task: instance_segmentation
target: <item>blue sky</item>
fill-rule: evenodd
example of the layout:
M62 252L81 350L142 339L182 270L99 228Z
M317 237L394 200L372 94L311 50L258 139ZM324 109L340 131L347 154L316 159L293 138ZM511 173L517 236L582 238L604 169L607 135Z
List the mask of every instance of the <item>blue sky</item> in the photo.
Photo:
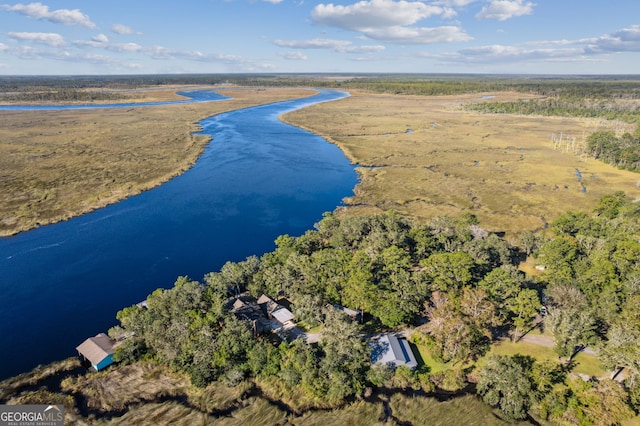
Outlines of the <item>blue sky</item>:
M640 74L640 0L361 0L316 1L304 0L200 0L196 1L130 0L56 1L5 3L0 2L0 75L193 73L282 72L302 73L311 72L339 73L354 72L447 73L608 74Z

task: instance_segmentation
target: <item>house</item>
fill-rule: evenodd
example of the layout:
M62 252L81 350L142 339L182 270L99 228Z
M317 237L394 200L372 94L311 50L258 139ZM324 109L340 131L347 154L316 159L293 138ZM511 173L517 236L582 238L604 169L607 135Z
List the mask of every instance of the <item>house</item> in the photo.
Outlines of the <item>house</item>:
M372 364L376 364L389 365L395 368L399 366L405 366L411 369L415 369L418 365L415 357L408 342L405 338L397 336L393 334L383 334L374 339L368 344L372 347L371 358Z
M238 318L249 321L251 323L254 334L256 336L271 329L269 321L264 315L262 310L257 303L241 299L243 298L237 298L234 302L231 308L231 312L235 314Z
M267 318L271 319L275 319L281 326L294 326L293 321L294 316L292 312L288 309L277 303L267 295L263 294L258 300L257 303L261 308L265 314Z
M90 362L92 367L97 371L101 370L113 363L113 355L115 351L116 342L111 339L104 333L100 333L94 337L87 338L83 343L76 347L76 349L81 357Z

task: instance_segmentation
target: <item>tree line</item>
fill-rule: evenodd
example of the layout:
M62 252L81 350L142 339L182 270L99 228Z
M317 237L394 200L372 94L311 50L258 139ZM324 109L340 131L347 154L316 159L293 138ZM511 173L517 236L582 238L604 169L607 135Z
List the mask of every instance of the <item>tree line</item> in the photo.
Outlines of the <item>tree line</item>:
M619 120L631 123L637 123L640 117L640 105L619 100L615 98L607 98L599 99L561 96L545 99L530 99L506 102L486 102L469 104L465 105L466 110L497 114L513 114L591 118L603 118L609 120Z
M640 171L640 123L634 133L625 133L619 137L612 131L608 130L601 130L593 133L587 137L587 153L594 158L619 168L636 172Z
M426 224L417 224L393 212L375 216L341 217L328 213L313 229L298 237L280 236L274 251L237 262L227 262L219 271L206 274L202 283L181 276L172 289L158 289L147 298L148 309L132 306L117 313L120 324L109 332L116 338L127 336L115 354L121 363L153 358L189 375L194 385L204 386L216 380L232 384L251 379L265 388L294 390L313 404L335 406L373 386L387 386L424 392L461 390L471 380L487 402L501 409L505 417L516 419L532 414L559 424L577 419L585 425L597 414L614 419L627 418L640 409L640 317L636 310L640 299L640 207L618 192L602 199L592 214L567 212L551 224L547 234L523 232L517 247L482 229L473 215L437 218ZM256 297L264 293L290 299L296 319L309 327L322 326L321 342L311 345L300 339L284 343L266 336L255 338L248 322L237 318L228 310L236 295L247 290ZM407 326L416 329L411 341L428 347L431 355L448 367L436 373L424 365L413 371L403 367L395 369L370 363L370 350L362 335ZM492 343L507 336L515 341L538 320L542 304L547 310L543 325L554 335L556 352L564 361L543 361L521 356L485 356ZM623 383L605 380L586 382L569 374L571 357L585 345L596 348L605 367L629 372ZM517 269L517 264L526 254L533 254L546 269L540 277L529 278ZM340 304L365 313L366 323L356 323L330 305ZM478 359L485 359L483 368L474 367Z

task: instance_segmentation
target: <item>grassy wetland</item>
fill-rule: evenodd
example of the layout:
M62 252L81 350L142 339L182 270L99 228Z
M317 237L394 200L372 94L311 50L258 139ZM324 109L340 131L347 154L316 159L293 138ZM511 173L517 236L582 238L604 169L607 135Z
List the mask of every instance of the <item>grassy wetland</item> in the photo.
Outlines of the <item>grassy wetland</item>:
M366 425L370 426L401 424L460 425L496 426L510 424L494 417L491 408L472 395L462 396L443 402L433 397L403 394L401 390L387 394L374 394L365 400L356 401L341 408L300 412L294 407L273 399L266 395L253 383L246 381L234 386L215 383L205 388L197 388L191 385L188 377L156 363L142 362L125 366L115 366L103 372L86 375L76 358L69 358L0 383L0 400L9 404L61 404L65 406L65 425L113 425L122 424L153 425L162 424L191 425L196 424L245 425L288 425L305 426L335 424Z
M0 235L9 235L44 224L60 221L107 205L156 186L188 169L196 160L209 140L207 136L192 135L198 128L198 121L214 114L255 105L308 96L314 93L308 90L290 88L280 89L218 90L222 94L227 94L234 98L228 101L130 108L42 111L2 111L0 117ZM170 101L184 98L176 95L176 91L192 89L196 87L173 86L163 90L146 90L127 93L126 102Z
M605 120L597 118L549 117L513 114L487 114L465 110L463 106L485 102L513 101L533 96L517 92L476 93L467 95L430 96L377 94L357 90L348 98L328 104L317 105L287 114L284 120L322 135L338 145L358 168L361 181L343 213L348 214L374 213L390 209L423 220L444 215L454 216L462 212L472 212L488 230L513 232L539 229L562 213L571 209L590 211L602 196L621 189L634 198L640 197L640 175L615 168L581 154L585 139L596 130L610 129L620 133L634 131L635 125L618 120Z

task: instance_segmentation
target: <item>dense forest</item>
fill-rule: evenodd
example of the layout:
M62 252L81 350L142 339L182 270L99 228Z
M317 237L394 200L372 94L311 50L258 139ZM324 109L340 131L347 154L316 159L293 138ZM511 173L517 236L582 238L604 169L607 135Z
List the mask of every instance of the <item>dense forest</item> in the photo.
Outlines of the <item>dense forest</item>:
M482 229L472 214L456 218L440 217L425 225L414 224L393 212L377 216L341 218L329 213L314 229L296 238L285 235L277 238L275 251L239 262L228 262L218 271L205 276L203 284L182 276L171 289L157 289L147 300L148 308L128 307L117 314L120 324L109 332L116 339L127 336L115 354L120 363L151 358L188 374L197 387L216 381L231 385L249 379L268 392L286 389L306 401L308 406L338 406L372 387L404 388L423 393L459 391L474 382L476 391L508 419L523 419L530 415L559 424L616 424L640 410L640 320L637 308L640 298L640 206L618 192L602 199L592 214L568 213L554 221L546 234L524 232L517 247ZM256 297L266 293L290 301L296 319L307 328L319 327L321 338L318 344L308 344L302 339L280 341L272 336L255 337L249 323L230 314L231 303L244 291ZM382 330L396 330L404 328L413 329L412 342L428 347L432 357L448 366L444 371L432 372L427 364L413 370L371 364L367 336ZM494 341L507 338L517 341L539 317L544 304L544 327L553 333L559 361L543 361L527 356L484 356ZM597 350L604 367L611 370L624 369L623 382L600 378L586 381L571 373L571 357L587 345ZM534 255L545 271L534 279L519 272L517 265L526 255ZM354 322L331 305L339 304L364 312L364 322Z

